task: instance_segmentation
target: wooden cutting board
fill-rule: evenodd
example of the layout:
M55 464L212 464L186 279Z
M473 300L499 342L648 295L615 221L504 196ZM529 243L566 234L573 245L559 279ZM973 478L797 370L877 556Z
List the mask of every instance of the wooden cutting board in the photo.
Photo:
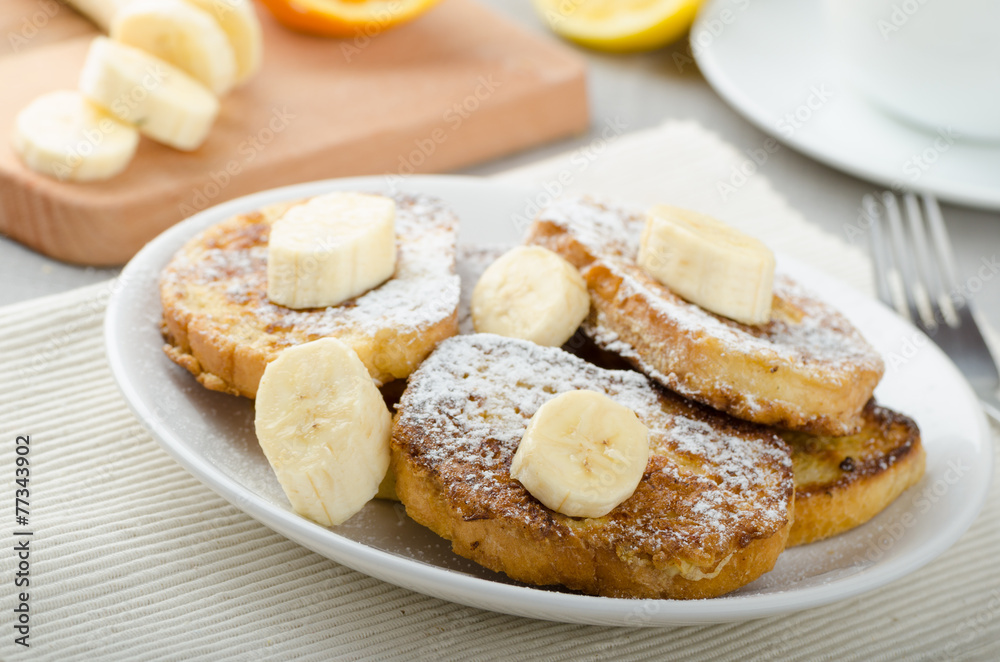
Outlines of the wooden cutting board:
M127 171L107 182L82 184L60 182L28 171L10 148L8 136L18 111L37 96L54 89L74 89L86 50L95 32L84 19L51 0L4 0L0 15L0 33L9 35L0 52L0 232L54 258L81 264L110 265L126 262L144 244L172 224L204 208L252 192L298 182L351 175L386 174L386 178L452 170L588 129L584 63L561 44L532 35L470 0L446 0L419 20L376 37L340 40L308 37L285 30L260 8L265 42L264 68L257 77L224 98L220 115L207 142L195 153L183 153L144 139Z

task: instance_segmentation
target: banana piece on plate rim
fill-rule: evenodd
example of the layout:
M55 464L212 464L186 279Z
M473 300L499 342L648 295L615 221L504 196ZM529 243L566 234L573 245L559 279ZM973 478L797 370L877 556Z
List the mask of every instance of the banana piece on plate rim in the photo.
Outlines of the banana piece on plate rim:
M255 402L255 428L259 443L292 507L298 513L324 526L335 526L349 519L376 495L389 467L391 427L391 416L380 393L364 365L353 350L336 338L325 338L286 349L265 368Z

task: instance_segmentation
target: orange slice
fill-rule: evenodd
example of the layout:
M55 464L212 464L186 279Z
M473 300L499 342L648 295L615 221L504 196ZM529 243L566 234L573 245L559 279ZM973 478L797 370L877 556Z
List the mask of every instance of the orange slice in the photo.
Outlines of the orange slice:
M433 7L440 0L261 0L280 23L296 31L323 36L343 37L370 36L414 19Z

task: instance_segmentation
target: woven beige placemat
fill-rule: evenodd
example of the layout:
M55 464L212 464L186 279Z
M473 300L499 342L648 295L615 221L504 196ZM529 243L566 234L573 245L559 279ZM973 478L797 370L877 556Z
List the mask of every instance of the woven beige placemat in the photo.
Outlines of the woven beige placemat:
M986 508L970 531L942 558L901 581L857 599L789 616L744 623L700 627L633 629L569 625L519 618L456 605L387 584L339 565L271 532L197 482L166 455L131 415L109 373L103 350L102 323L110 282L0 310L0 495L9 500L0 535L7 539L0 552L0 656L3 660L360 659L613 659L758 660L996 659L1000 653L1000 572L995 568L1000 541L1000 488L995 482ZM636 138L622 138L589 167L614 170L637 162L671 176L658 183L663 199L682 189L686 205L709 207L713 174L741 156L694 124L670 124ZM821 266L866 288L864 257L804 223L759 177L740 190L751 213L730 214L770 242L787 241L823 259ZM16 435L30 435L29 587L14 587L17 569L14 504ZM30 649L15 643L19 591L29 592ZM509 181L529 181L530 176L570 167L568 159L506 176ZM578 184L588 186L586 171L577 171ZM672 154L658 164L650 153Z

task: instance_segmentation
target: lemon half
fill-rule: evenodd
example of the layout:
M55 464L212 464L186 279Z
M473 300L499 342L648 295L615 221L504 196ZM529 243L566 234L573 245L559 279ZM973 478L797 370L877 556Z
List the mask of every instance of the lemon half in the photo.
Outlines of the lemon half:
M554 32L565 38L591 48L612 52L636 52L659 48L681 37L692 25L702 0L533 0L536 10Z

